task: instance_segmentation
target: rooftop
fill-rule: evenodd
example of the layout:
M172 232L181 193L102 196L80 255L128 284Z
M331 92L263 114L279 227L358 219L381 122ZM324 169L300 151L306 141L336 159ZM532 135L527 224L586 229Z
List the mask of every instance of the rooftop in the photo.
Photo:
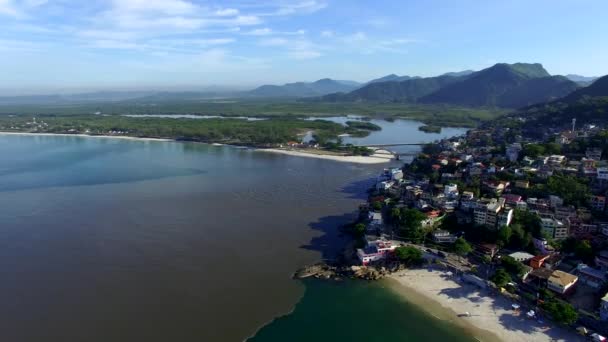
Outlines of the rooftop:
M577 276L561 271L557 270L550 275L549 280L553 283L557 283L563 286L566 286L575 282L579 279L578 278Z

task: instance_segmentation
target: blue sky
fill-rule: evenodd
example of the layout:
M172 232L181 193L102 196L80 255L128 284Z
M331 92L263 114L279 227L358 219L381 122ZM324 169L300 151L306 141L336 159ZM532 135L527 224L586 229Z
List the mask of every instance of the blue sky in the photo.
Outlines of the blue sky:
M514 0L504 1L482 0L374 0L230 0L218 1L194 0L0 0L0 88L17 92L75 89L142 88L155 87L168 89L210 85L251 86L260 84L315 80L326 77L364 81L391 73L426 76L467 69L478 70L498 62L540 62L553 74L575 73L590 76L608 74L608 19L608 0Z

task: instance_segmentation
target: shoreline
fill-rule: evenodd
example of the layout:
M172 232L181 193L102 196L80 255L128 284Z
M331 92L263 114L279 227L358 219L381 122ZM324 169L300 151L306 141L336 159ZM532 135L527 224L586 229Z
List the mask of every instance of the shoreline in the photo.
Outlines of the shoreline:
M154 141L167 142L178 141L174 139L154 138L141 137L123 136L101 135L78 134L58 133L44 133L22 132L8 132L0 131L0 135L28 136L49 136L72 137L99 138L108 139L117 139L137 141Z
M254 148L242 146L219 143L194 142L219 147L226 146L241 149L250 149L259 152L265 152L288 155L298 157L314 158L342 162L358 164L378 164L387 163L393 161L391 153L375 153L371 156L344 156L324 154L309 153L300 151L279 149L280 148ZM185 142L174 139L125 136L101 135L78 134L58 133L44 133L22 132L4 132L0 131L0 135L19 136L45 136L68 137L96 138L107 139L117 139L135 141L181 142ZM377 150L377 152L385 150Z
M472 285L460 283L454 280L443 271L423 269L409 269L391 274L387 279L387 287L433 317L456 325L466 331L479 341L528 342L575 341L584 341L583 338L546 320L542 324L534 320L527 319L524 312L518 314L510 307L513 302L500 295L492 296L488 290L482 290ZM471 317L458 317L467 312L471 313Z
M394 160L390 154L380 153L375 153L370 156L344 156L324 154L309 153L295 150L290 150L282 149L273 148L269 149L256 149L256 151L288 155L291 156L320 159L359 164L379 164L388 163Z

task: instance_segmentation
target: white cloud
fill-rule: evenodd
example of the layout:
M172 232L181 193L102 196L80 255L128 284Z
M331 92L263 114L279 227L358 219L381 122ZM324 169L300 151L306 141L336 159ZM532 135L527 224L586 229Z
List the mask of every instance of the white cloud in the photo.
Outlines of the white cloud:
M309 14L323 9L327 7L327 4L325 3L313 0L308 1L304 1L293 4L288 4L282 6L270 15L285 16L299 14Z
M317 46L311 42L306 40L298 40L288 47L288 53L287 55L291 58L300 60L309 59L313 59L321 57L323 54L319 50Z
M220 16L234 16L239 15L240 11L238 9L230 8L226 8L224 9L220 9L215 11L215 15Z
M181 0L112 0L113 10L121 14L145 13L154 12L170 15L182 15L191 13L200 10L198 6L190 2Z
M268 28L262 28L258 29L255 29L245 33L243 33L247 35L260 36L270 35L273 33L272 29Z
M287 39L281 38L272 38L268 39L265 39L260 41L259 44L261 46L285 46L289 44L289 42Z
M332 31L330 30L326 30L321 32L321 37L328 38L334 37L335 35L336 34Z
M22 16L22 15L12 0L0 0L0 15L3 15L12 17L17 18Z

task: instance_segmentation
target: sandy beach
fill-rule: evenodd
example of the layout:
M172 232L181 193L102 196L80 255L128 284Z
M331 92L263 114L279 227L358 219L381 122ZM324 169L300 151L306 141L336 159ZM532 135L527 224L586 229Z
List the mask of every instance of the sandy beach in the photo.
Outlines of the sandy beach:
M119 136L99 135L77 134L53 133L39 133L17 132L0 132L0 135L8 135L31 136L54 136L77 137L95 138L114 139L130 140L141 141L165 141L163 142L171 141L175 141L171 139L151 138L138 137L124 136Z
M372 156L345 156L315 153L311 153L293 150L281 149L259 149L258 151L273 153L283 154L292 156L312 158L331 160L335 161L362 164L380 164L389 162L393 159L393 155L386 151L382 150L377 150Z
M389 287L429 313L439 319L451 322L470 332L477 339L484 342L489 341L520 342L585 341L582 337L562 328L557 327L546 320L542 323L527 318L524 313L516 313L511 306L513 302L501 296L493 296L489 290L482 290L472 285L460 283L442 271L421 269L403 271L395 273L389 278L387 283ZM466 312L470 313L471 317L458 317Z

